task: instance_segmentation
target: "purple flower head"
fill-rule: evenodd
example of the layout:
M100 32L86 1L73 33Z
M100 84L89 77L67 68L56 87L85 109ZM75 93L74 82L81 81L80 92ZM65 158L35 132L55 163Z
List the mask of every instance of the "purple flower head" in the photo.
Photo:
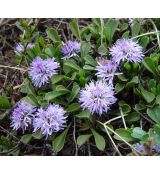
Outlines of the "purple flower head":
M118 75L122 73L116 73L118 65L118 64L112 61L108 60L99 60L98 62L98 66L96 66L95 70L97 70L97 74L96 72L97 77L107 79L105 80L109 82L108 83L112 85L113 83L113 79L115 75Z
M49 81L49 79L52 75L57 74L56 68L57 69L59 67L59 63L56 62L54 58L48 58L44 60L41 59L41 57L37 56L32 62L28 73L31 78L34 85L34 86L39 87L40 87L47 84Z
M11 123L11 127L16 130L21 129L23 130L23 133L25 131L27 127L31 124L32 120L33 114L36 110L36 107L27 102L23 101L22 101L18 103L14 109L11 117L12 121Z
M45 137L46 135L46 139L50 134L51 136L53 132L57 132L63 129L66 125L66 115L65 117L66 112L63 108L58 105L54 104L50 104L47 109L42 108L38 109L38 112L37 112L33 121L34 132L37 132L35 131L40 130Z
M31 49L36 45L33 43L29 43L27 46L27 48Z
M18 52L23 53L24 51L24 46L20 43L19 42L16 46L16 49L14 49ZM27 46L27 48L31 49L36 45L33 43L29 43Z
M121 61L125 61L125 60L129 62L133 62L137 63L138 62L142 62L144 55L143 56L142 48L138 43L133 41L134 40L128 39L121 39L117 41L115 45L114 44L110 50L110 54L112 55L112 60L117 63L119 64Z
M24 52L24 48L22 44L20 43L19 42L16 46L16 50L15 48L16 51L21 53Z
M80 49L81 43L76 41L68 41L66 44L65 43L61 49L61 51L64 57L63 58L63 59L67 59L71 57L77 53L81 52L80 51Z
M134 146L137 151L141 153L143 153L145 150L144 145L139 143L136 143Z
M156 153L160 153L160 146L158 145L153 145L152 150L152 151Z
M80 95L79 102L81 103L81 107L84 109L88 109L92 114L95 113L99 114L100 116L103 112L107 112L109 109L111 105L115 103L117 99L114 96L114 90L113 86L110 85L103 80L100 80L96 82L91 81L84 89L80 91Z

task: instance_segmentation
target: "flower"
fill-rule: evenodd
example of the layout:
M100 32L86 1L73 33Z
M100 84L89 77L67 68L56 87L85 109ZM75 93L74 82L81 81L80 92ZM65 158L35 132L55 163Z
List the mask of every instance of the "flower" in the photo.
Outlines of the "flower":
M144 145L139 143L136 143L134 146L137 151L141 153L145 151Z
M110 106L116 102L116 98L114 96L114 91L113 86L110 85L103 80L99 80L96 82L91 81L85 88L80 91L80 95L79 102L81 103L81 107L84 109L88 109L92 114L95 113L99 114L100 116L103 112L107 112L109 110Z
M66 115L65 117L66 112L63 108L58 105L54 104L51 104L47 107L49 108L43 108L41 107L36 114L34 118L33 123L34 131L32 132L35 132L40 129L40 130L45 137L46 135L46 138L54 132L58 132L59 130L64 129L66 122Z
M138 62L142 62L144 56L142 51L142 47L136 42L132 41L134 40L128 39L121 39L117 41L115 45L114 44L110 50L110 54L112 55L112 60L117 63L119 64L121 61L125 61L137 63Z
M153 145L152 150L152 151L156 153L160 153L160 146L158 145Z
M16 46L16 51L21 53L24 52L24 48L22 44L20 43L19 42Z
M31 78L34 85L34 86L39 87L43 86L41 85L46 85L48 83L49 79L52 75L57 74L56 68L57 69L59 67L59 63L56 62L54 58L48 58L44 60L41 59L41 57L37 56L32 62L28 73Z
M118 65L118 64L112 61L108 60L100 60L99 59L98 64L95 69L96 71L97 69L97 74L96 72L97 77L101 78L105 78L108 83L112 85L113 83L113 79L115 75L118 75L122 73L116 73L116 72Z
M23 53L24 51L24 46L20 43L19 42L16 46L16 49L14 49L18 52ZM27 48L33 49L32 48L36 45L33 43L28 43Z
M27 49L28 48L32 49L35 45L34 43L30 43L27 45Z
M25 101L22 101L18 103L14 109L11 117L12 122L11 123L11 127L16 130L21 129L23 130L23 133L27 128L30 124L31 124L33 115L36 110L36 107Z
M81 43L76 41L68 41L66 44L65 43L61 49L61 51L64 56L63 60L64 59L69 59L67 58L71 57L77 53L81 52L80 51L80 49Z

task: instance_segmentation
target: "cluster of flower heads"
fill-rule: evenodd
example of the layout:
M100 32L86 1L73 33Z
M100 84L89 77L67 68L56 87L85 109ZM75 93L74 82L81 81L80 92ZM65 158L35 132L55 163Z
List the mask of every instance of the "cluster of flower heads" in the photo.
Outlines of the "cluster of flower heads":
M34 85L34 86L39 87L40 87L47 84L49 81L49 79L52 75L57 74L57 70L55 70L59 67L59 63L56 62L54 58L48 58L44 60L41 57L37 56L32 62L28 73L31 78Z
M109 110L110 106L116 102L116 98L114 96L113 79L115 75L117 75L122 74L117 72L117 69L121 61L135 62L141 62L143 58L143 56L142 47L136 42L130 39L122 39L117 41L115 45L114 44L110 50L110 53L112 57L112 60L107 60L107 58L102 57L98 62L98 64L95 69L97 72L96 74L99 79L101 79L96 82L90 82L80 93L80 98L79 100L83 109L87 109L92 113L98 113L100 116L103 112L107 112Z
M65 43L61 49L61 51L64 57L63 58L63 59L67 59L75 55L80 52L81 43L77 41L68 41L66 44Z
M102 78L109 82L109 84L111 84L113 83L113 79L115 75L119 75L121 73L117 73L117 70L120 63L124 61L138 63L138 62L142 62L144 56L143 54L142 47L136 42L131 39L120 39L111 47L109 52L112 58L110 59L112 60L107 60L107 58L101 58L98 62L98 64L95 69L97 72L96 74L98 78Z
M137 142L134 146L137 151L144 154L146 153L144 144L138 143ZM153 145L151 149L152 153L158 153L159 155L160 151L160 146L158 145Z
M104 112L107 112L110 108L110 106L116 102L116 97L115 99L114 94L113 80L114 76L121 73L117 73L117 69L119 65L122 61L134 62L134 63L142 61L143 57L142 47L136 42L130 39L120 39L114 44L110 50L110 53L113 59L109 60L103 58L98 61L98 64L95 69L97 72L96 74L99 79L97 82L91 81L85 88L80 91L79 101L83 109L88 109L92 113L96 113L100 115ZM57 74L57 68L59 67L59 63L56 62L54 58L48 58L43 60L41 57L37 56L32 62L28 73L35 87L40 87L45 85L49 83L49 79L52 75ZM46 125L45 120L49 121L48 118L51 109L57 110L58 106L54 106L52 109L49 105L48 109L42 109L44 108L39 109L36 117L34 122L35 130L41 129L42 133L50 135L51 132L55 130L55 124L54 129L51 123ZM61 47L61 52L64 57L61 59L67 59L71 57L80 52L80 48L81 46L80 42L76 41L69 41ZM23 49L19 43L19 48ZM64 111L61 111L62 115ZM40 127L41 125L46 127ZM48 127L48 129L44 129ZM57 125L58 127L58 122Z
M19 42L16 46L15 50L18 52L23 53L24 51L24 46L20 43ZM34 43L28 43L27 48L31 49L36 45Z
M18 103L14 109L11 119L12 120L11 125L12 128L16 130L20 129L24 132L28 127L32 125L33 127L33 132L35 132L38 130L40 130L43 135L47 137L46 138L52 134L53 132L57 132L61 130L63 130L66 125L66 111L60 106L56 104L51 104L46 108L38 108L25 101L22 101Z

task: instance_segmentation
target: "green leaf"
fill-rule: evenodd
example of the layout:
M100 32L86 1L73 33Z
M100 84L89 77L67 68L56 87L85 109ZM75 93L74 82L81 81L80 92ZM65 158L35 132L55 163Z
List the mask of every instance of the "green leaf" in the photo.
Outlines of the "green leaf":
M155 75L157 75L158 72L157 72L154 61L149 57L148 56L145 60L144 58L143 64L146 69Z
M77 138L77 142L78 146L81 146L87 142L92 135L93 134L87 134L85 135L81 135Z
M160 136L160 124L156 124L154 127L155 132Z
M109 30L110 36L112 39L113 37L115 32L118 26L118 22L114 19L109 19L107 23L107 26Z
M110 43L111 43L115 32L118 26L118 24L116 20L114 19L109 19L106 25L106 27L104 27L104 35L107 39L109 42Z
M130 62L126 62L124 65L124 67L129 73L131 71L132 67L132 66Z
M106 46L102 43L98 49L98 53L102 55L105 55L107 51L107 50Z
M32 134L26 134L25 136L24 134L21 138L21 142L25 143L23 144L27 144L31 141L32 137Z
M99 18L93 18L92 21L99 29L101 26L101 19Z
M51 78L52 85L53 84L55 84L63 80L64 76L62 75L53 75Z
M91 116L91 114L89 110L85 110L76 115L77 118L84 119L89 119Z
M40 139L43 137L42 133L39 131L37 131L32 134L32 135L34 138L39 140Z
M57 87L56 85L56 91L59 92L66 93L70 93L70 91L62 85L58 85Z
M40 55L41 54L41 50L39 44L37 42L33 48L33 51L35 55Z
M27 97L26 97L29 102L33 105L38 106L39 104L39 103L36 96L32 94L28 94Z
M147 133L144 131L139 127L135 127L132 132L131 136L135 138L140 139Z
M129 80L126 78L124 74L120 74L122 75L118 75L118 77L120 80L125 82Z
M156 98L156 104L160 105L160 96L159 94Z
M70 28L74 36L78 39L80 39L80 33L79 26L77 20L74 19L70 24Z
M134 112L131 113L129 113L126 117L125 115L125 120L128 122L134 122L139 120L140 119L140 115L138 113Z
M137 36L139 34L141 25L139 24L141 23L135 22L134 22L131 27L132 35L132 37Z
M126 87L132 87L136 84L138 84L138 76L134 76L131 81L129 81L126 85Z
M124 114L129 113L131 111L131 107L123 101L121 101L118 103L120 107L121 107Z
M155 145L159 145L160 147L160 135L155 132L154 131L152 128L149 130L149 135L152 140L152 144Z
M145 89L141 87L141 91L142 95L146 101L147 103L151 103L155 98L155 95L154 94L150 92L145 90Z
M70 127L70 124L63 132L52 141L52 145L53 151L57 153L62 150L63 146L64 148L65 141L68 131Z
M93 67L89 65L85 65L83 68L84 70L91 71L95 70L95 67Z
M93 129L91 129L92 132L94 136L96 145L97 147L100 151L104 151L105 147L105 140L103 136L102 136Z
M80 90L80 89L79 85L75 84L74 85L72 89L71 95L69 96L68 101L70 103L76 98Z
M11 105L6 95L4 94L0 96L0 109L7 109L11 108Z
M157 95L160 95L160 84L158 84L157 87Z
M27 81L27 83L22 86L20 92L23 93L27 94L31 94L35 95L35 91L33 86L29 83L29 81Z
M128 28L128 24L127 23L124 23L120 24L120 29L123 31L127 29Z
M94 67L97 65L97 61L96 63L95 59L93 59L90 55L86 55L84 58L85 62L85 64L90 65Z
M115 87L116 92L118 93L124 89L125 85L123 84L117 83Z
M76 71L82 71L82 70L75 62L71 60L68 60L64 62L64 65Z
M84 60L84 56L85 58L88 54L90 50L90 44L86 42L82 42L81 47L81 56Z
M143 48L146 48L149 43L149 37L147 36L143 36L140 41L140 45L141 44Z
M48 101L52 100L67 93L69 92L63 92L51 91L53 92L49 92L45 94L45 98L44 99Z
M139 95L137 96L142 97L141 91L137 88L134 88L134 94Z
M68 113L74 112L80 109L80 104L78 103L72 103L71 106L70 104L66 110Z
M151 79L150 79L148 83L148 86L149 90L150 90L156 87L157 82L155 81L157 80Z
M160 106L156 106L153 108L147 108L147 113L150 118L157 123L160 124Z
M120 128L115 131L116 132L120 137L116 136L118 135L114 135L114 138L117 140L121 140L121 138L120 138L121 136L124 140L128 142L135 141L135 137L134 139L131 135L131 132L130 131L123 128Z
M131 32L127 31L123 33L122 38L127 39L129 38L129 33Z
M47 49L46 47L45 49L45 53L50 57L54 57L54 49L52 45L48 45Z
M49 38L54 42L61 42L61 40L56 30L52 28L48 28L46 32Z
M146 107L143 103L139 103L135 105L135 109L138 111L140 111L146 108Z

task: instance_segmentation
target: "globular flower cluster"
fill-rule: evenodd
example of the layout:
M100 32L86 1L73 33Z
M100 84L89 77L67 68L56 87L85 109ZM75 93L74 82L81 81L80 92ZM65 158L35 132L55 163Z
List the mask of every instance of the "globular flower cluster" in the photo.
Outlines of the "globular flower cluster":
M14 130L22 129L23 131L24 132L27 128L33 124L33 128L34 128L33 132L40 130L45 137L46 135L46 138L54 132L58 132L60 130L64 129L64 128L66 125L66 112L63 108L58 105L54 104L51 104L47 107L49 108L38 108L34 106L27 102L24 101L20 102L19 102L15 108L12 114L11 121L12 119L11 126Z
M77 41L68 41L66 44L65 43L61 49L61 51L64 57L63 58L63 59L67 59L71 57L80 52L81 43Z
M111 105L115 103L117 99L114 96L114 88L105 81L101 80L99 80L96 82L91 81L85 88L81 90L80 95L79 102L81 103L81 107L84 109L88 109L91 113L96 113L100 115L104 112L107 112L109 109Z
M18 52L23 53L24 51L24 46L20 43L19 42L16 46L15 50ZM28 48L32 49L35 45L34 43L30 43L27 45L27 49Z
M48 58L44 60L41 57L37 56L32 62L28 73L31 78L34 85L34 86L39 87L43 86L44 85L48 84L49 80L49 79L52 75L57 74L57 70L55 70L59 67L59 63L56 62L54 58Z
M121 61L125 61L137 63L138 62L142 62L144 56L143 54L142 47L136 42L131 39L120 39L119 41L118 39L114 46L112 46L111 50L110 48L110 53L112 57L112 59L114 62L119 64Z
M65 117L66 112L63 108L58 105L54 104L50 104L47 109L42 108L38 109L38 111L35 116L33 122L34 132L38 130L40 130L44 136L45 135L47 137L53 133L53 132L57 132L63 129L66 125L66 115Z
M23 132L31 125L33 116L36 110L36 107L27 102L23 101L22 101L18 103L14 109L11 119L12 119L11 126L12 128L16 130L21 129L23 130Z
M118 65L118 64L114 62L109 60L106 60L102 59L104 60L99 60L98 64L95 69L97 72L96 74L98 78L104 78L108 81L110 85L113 85L113 79L115 75L119 75L121 73L116 73Z

